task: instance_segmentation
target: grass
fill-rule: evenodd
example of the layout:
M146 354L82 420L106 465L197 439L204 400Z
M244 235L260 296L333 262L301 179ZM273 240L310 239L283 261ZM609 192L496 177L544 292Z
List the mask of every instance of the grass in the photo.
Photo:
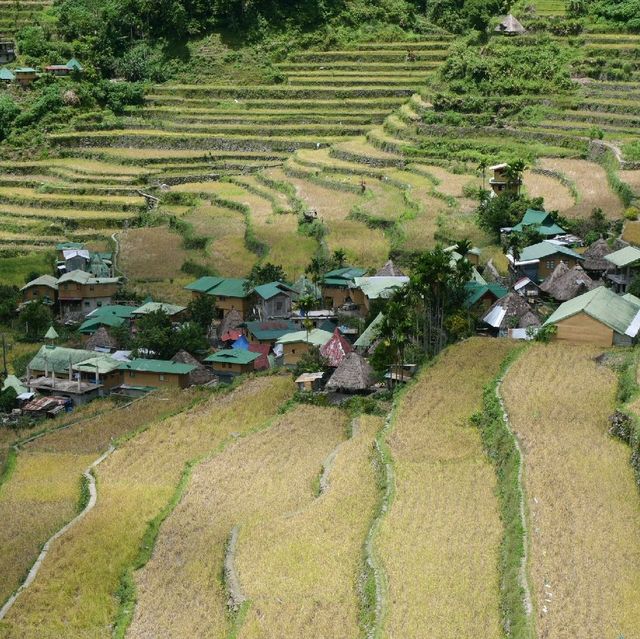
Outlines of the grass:
M524 174L524 185L527 195L532 198L543 197L545 209L550 210L558 211L562 213L572 208L576 203L574 198L569 189L555 178L545 175L537 174L527 170Z
M625 224L622 236L622 239L639 247L640 243L640 221L627 221Z
M530 571L533 590L538 636L634 637L640 633L640 611L636 605L640 579L640 550L636 541L640 533L640 502L629 462L629 449L622 443L608 436L608 417L614 410L617 379L610 369L596 366L592 358L600 352L592 347L554 344L532 348L516 362L507 375L502 390L513 428L519 436L524 453L525 483L531 527Z
M249 616L268 611L262 606L280 596L282 602L277 612L288 617L291 607L282 600L288 593L269 581L275 576L258 563L246 567L242 556L273 552L275 557L286 559L282 571L289 569L299 573L301 560L289 563L277 545L281 544L294 552L292 545L301 542L283 530L283 537L274 539L268 532L280 522L285 526L313 506L315 499L310 486L324 459L344 437L346 417L337 410L300 406L280 417L269 429L240 441L195 469L190 486L180 504L164 524L151 562L137 576L139 599L134 620L129 636L133 638L166 633L176 636L228 635L231 623L227 613L227 592L220 578L226 542L233 526L240 529L235 564L243 592L251 602ZM295 587L283 571L281 577L289 590ZM255 588L265 582L266 594ZM211 486L224 486L224 490L211 491ZM294 600L293 612L301 602Z
M272 417L279 406L291 393L291 379L280 377L265 377L252 380L223 397L216 395L196 408L163 421L156 421L140 434L124 443L97 471L99 499L96 508L52 549L35 583L22 596L0 626L0 637L38 636L44 639L55 637L111 637L110 625L117 615L118 604L114 596L123 573L135 560L148 521L156 515L170 499L179 481L185 463L214 451L229 439L233 432L248 432Z
M479 435L469 424L470 417L481 405L483 388L497 373L512 345L505 341L476 338L448 349L433 366L426 370L403 397L394 419L394 426L388 440L395 466L396 496L382 526L376 545L388 578L388 612L384 630L387 636L422 637L427 627L431 636L456 638L475 636L502 638L499 606L498 557L502 531L495 494L496 482L493 470L485 457Z
M0 271L2 274L2 283L12 285L23 286L28 275L33 272L48 272L50 268L52 253L29 253L29 254L12 257L0 257Z

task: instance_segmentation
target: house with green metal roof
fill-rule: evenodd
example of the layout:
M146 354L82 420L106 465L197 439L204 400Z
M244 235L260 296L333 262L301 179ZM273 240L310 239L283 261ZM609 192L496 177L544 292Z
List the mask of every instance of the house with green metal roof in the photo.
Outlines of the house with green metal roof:
M511 269L517 277L529 277L533 282L540 283L552 274L558 264L562 261L571 269L584 260L582 256L566 246L555 241L545 240L536 244L524 248L516 258L511 254L507 255Z
M242 349L241 348L220 350L210 355L204 360L211 368L214 373L223 379L230 378L255 371L255 362L261 357L260 353Z
M84 381L102 385L105 390L109 391L122 383L121 361L114 358L106 354L102 354L94 353L94 356L86 359L73 365L73 371L80 375L80 379Z
M358 304L363 315L368 314L370 307L372 301L380 299L388 299L398 290L404 288L409 282L409 276L374 276L370 277L355 277L351 286L351 295L353 303Z
M354 346L357 351L361 353L367 353L373 344L376 342L381 325L384 319L383 313L379 313L376 317L363 332L354 343Z
M15 75L8 69L4 68L0 68L0 81L3 82L9 83L14 81L15 79Z
M108 305L96 309L87 315L86 319L79 327L79 332L84 335L93 335L100 327L111 328L118 328L129 323L137 307L120 305Z
M604 256L604 258L610 266L606 273L605 277L611 284L614 290L619 293L625 293L633 280L640 272L640 249L633 246L627 246Z
M71 317L78 315L83 317L98 308L112 304L112 300L120 286L120 278L109 277L105 278L100 278L82 270L76 270L63 274L58 280L58 297L62 317Z
M122 386L162 388L166 387L185 388L190 385L189 374L196 368L194 365L168 360L142 359L136 359L126 362L121 362L119 368L122 374Z
M194 298L207 295L215 297L215 303L218 319L222 319L233 310L238 311L244 319L248 319L250 314L252 289L248 285L248 280L240 278L223 278L211 276L205 276L187 285L185 289L191 291Z
M34 68L28 67L15 68L13 72L15 77L15 82L22 86L28 86L32 84L38 77L37 72Z
M489 283L481 284L473 280L464 285L467 293L467 297L464 303L465 308L480 311L485 311L498 300L504 297L508 294L508 289L501 285L496 283Z
M344 267L330 271L324 275L321 281L321 287L323 302L325 307L331 309L339 308L345 304L353 303L351 286L352 287L357 277L362 277L367 273L366 269L353 267Z
M523 232L528 229L534 230L545 238L552 238L559 235L563 235L567 232L557 224L549 213L532 209L527 209L520 223L511 228L511 232Z
M43 275L25 284L21 289L23 304L34 301L40 301L49 306L53 306L57 302L58 296L58 279L50 275Z
M549 317L544 326L556 326L556 340L577 343L589 343L604 347L616 346L626 346L636 343L640 325L640 306L634 298L622 297L606 287L601 286L564 303Z
M47 376L53 373L61 376L68 375L71 367L81 362L95 357L96 353L86 350L46 345L41 347L37 354L32 358L27 368L27 376L34 377Z
M287 334L277 340L276 344L282 348L283 361L286 366L293 366L298 363L302 356L314 347L319 348L332 339L333 333L320 329L314 329L310 331L303 330Z
M262 344L273 344L282 337L290 333L299 331L299 325L289 320L271 320L259 321L251 321L244 323L250 342Z
M252 297L254 315L264 320L275 318L289 317L292 309L292 302L295 292L293 288L282 282L272 282L265 284L256 286L253 290Z
M169 316L174 321L178 321L184 318L187 308L183 306L160 302L149 301L131 312L131 317L133 320L142 316L157 312L162 312Z

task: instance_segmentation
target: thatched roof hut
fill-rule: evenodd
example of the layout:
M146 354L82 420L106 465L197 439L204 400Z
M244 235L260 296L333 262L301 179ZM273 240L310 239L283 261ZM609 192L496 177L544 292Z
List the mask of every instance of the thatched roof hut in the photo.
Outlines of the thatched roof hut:
M344 358L327 383L326 389L332 391L339 391L356 393L367 391L375 382L375 377L373 369L363 357L354 351L352 351Z
M230 331L237 328L242 324L244 320L242 314L238 311L236 309L232 309L224 318L218 328L218 337L221 337Z
M539 326L540 322L537 316L526 300L515 291L511 291L508 295L496 301L486 314L481 319L492 328L498 331L498 334L506 334L509 328L526 328L530 326Z
M526 33L526 30L523 26L512 14L509 14L503 18L500 23L496 27L494 31L505 35L518 35Z
M608 269L611 265L605 258L605 256L613 252L608 243L605 239L600 239L589 246L589 248L583 253L584 261L583 265L585 270L588 271L602 273Z
M578 296L597 287L597 285L585 272L581 266L577 265L571 270L564 262L560 262L553 271L552 275L548 278L540 285L540 289L558 301L563 302Z
M92 336L87 341L85 347L88 350L105 349L114 350L118 350L118 342L107 330L104 326L100 326Z
M181 350L173 356L172 361L179 363L188 364L195 367L189 374L189 381L190 385L203 385L208 383L215 379L216 376L187 351Z
M398 277L405 276L405 273L401 269L396 266L392 260L388 260L384 266L375 273L374 277Z

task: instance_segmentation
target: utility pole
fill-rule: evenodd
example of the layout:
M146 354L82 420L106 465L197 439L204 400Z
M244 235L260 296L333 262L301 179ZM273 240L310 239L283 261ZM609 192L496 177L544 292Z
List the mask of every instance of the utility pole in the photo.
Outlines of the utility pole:
M3 365L3 379L6 379L8 375L7 357L7 353L6 338L4 334L2 336L2 343Z

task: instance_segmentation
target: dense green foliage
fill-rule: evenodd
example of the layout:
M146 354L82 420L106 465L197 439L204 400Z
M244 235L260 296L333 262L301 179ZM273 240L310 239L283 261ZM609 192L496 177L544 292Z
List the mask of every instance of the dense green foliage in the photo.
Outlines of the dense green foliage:
M19 320L20 328L28 340L37 340L42 339L53 320L51 309L42 302L38 300L27 305L25 309L20 313Z
M194 322L186 323L177 328L173 324L169 316L162 309L143 316L137 323L137 332L134 344L136 351L140 354L160 359L169 359L182 349L192 353L206 350L208 346L203 327Z

